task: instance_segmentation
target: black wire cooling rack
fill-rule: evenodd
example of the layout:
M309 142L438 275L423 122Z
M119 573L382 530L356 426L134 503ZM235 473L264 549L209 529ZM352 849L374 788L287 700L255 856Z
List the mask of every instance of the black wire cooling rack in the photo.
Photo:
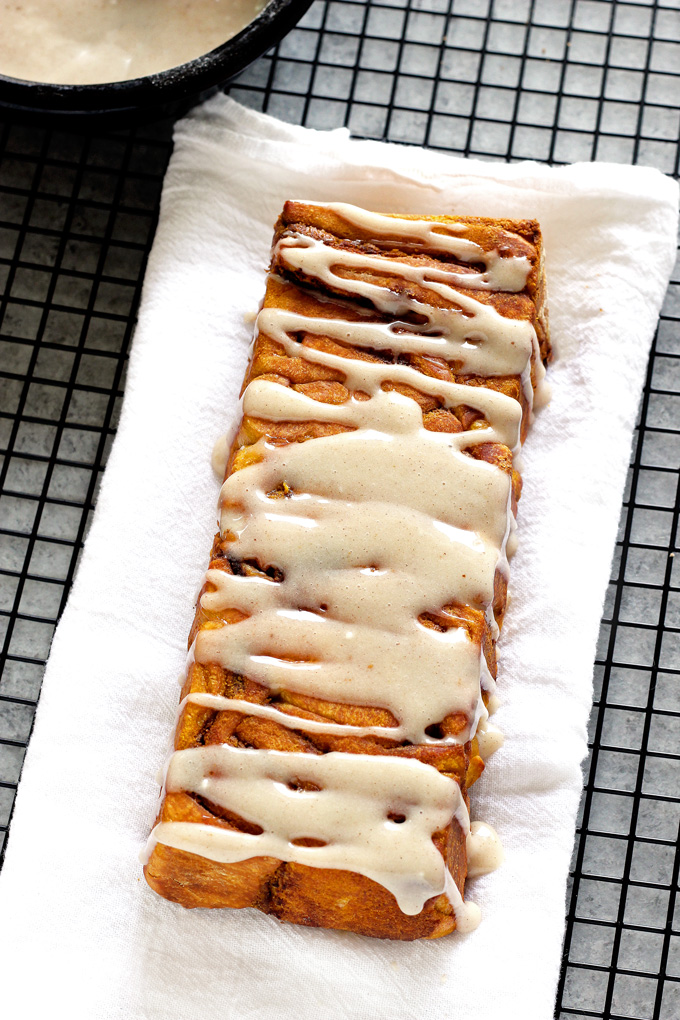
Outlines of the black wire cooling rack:
M170 122L126 130L79 131L6 122L0 126L0 485L0 823L5 837L52 634L66 600L92 512L122 399L127 357L147 254L153 238L162 180L172 144ZM242 102L290 121L324 129L347 124L356 135L418 144L488 159L599 160L642 163L677 175L680 108L680 0L633 2L595 0L317 0L297 29L239 78L230 93ZM676 270L656 336L644 391L596 666L596 697L591 722L591 745L567 906L567 930L556 1017L680 1019L680 905L678 901L680 801L680 567L673 553L677 535L680 455L680 272Z

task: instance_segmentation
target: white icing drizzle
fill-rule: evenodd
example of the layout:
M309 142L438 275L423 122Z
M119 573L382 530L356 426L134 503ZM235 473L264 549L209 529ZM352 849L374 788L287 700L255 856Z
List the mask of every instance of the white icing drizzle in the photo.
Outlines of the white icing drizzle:
M517 529L516 522L513 517L510 524L510 531L506 542L505 551L506 559L509 560L513 557L517 549ZM516 470L520 469L515 466Z
M487 703L487 709L489 717L493 716L497 712L499 708L501 703L498 697L495 692L490 696L490 697Z
M424 742L425 729L448 715L453 702L469 719L458 739L471 739L473 723L480 710L480 648L467 638L462 628L453 628L444 634L413 624L412 633L395 633L356 625L351 629L339 622L320 619L315 613L283 611L259 613L242 623L217 630L202 631L197 640L197 662L228 663L237 672L247 675L273 689L289 689L330 700L369 705L373 696L376 707L388 708L400 720L407 738L416 743ZM434 690L425 692L423 687L435 668ZM267 636L271 652L261 645L263 633ZM421 697L414 698L414 688Z
M541 377L538 385L534 394L533 405L533 410L537 411L545 407L550 403L552 396L552 389L550 384Z
M453 709L474 718L480 711L481 649L460 625L443 632L422 626L416 617L461 599L486 611L493 596L494 576L507 534L511 478L496 467L461 452L483 432L450 434L426 431L416 402L393 391L381 391L371 400L333 407L308 400L322 419L342 410L359 421L376 404L374 427L276 448L261 441L263 461L232 474L222 487L222 531L237 536L230 548L235 557L275 565L284 571L284 582L210 572L219 592L204 596L203 608L218 609L233 606L251 614L244 622L198 633L195 653L197 662L216 662L276 690L291 689L329 700L389 708L414 742L421 742L428 727L441 721ZM266 495L284 480L293 492L290 499L273 501ZM279 389L275 383L260 382L261 387ZM427 479L437 477L436 491Z
M263 705L247 701L199 692L192 692L180 703L179 714L189 703L218 712L225 711L233 711L274 721L288 728L310 733L323 733L328 735L361 737L366 736L384 737L397 741L404 739L402 727L360 726L334 723L330 721L319 721L288 714L271 705ZM441 743L434 738L426 737L426 742Z
M487 874L495 870L502 864L504 857L502 846L497 833L490 825L481 821L474 821L469 827L466 841L468 866L467 867L467 877L472 878Z
M243 409L245 414L277 421L289 421L313 419L348 424L357 428L376 429L381 425L396 434L422 429L421 413L414 401L394 391L383 391L382 384L389 382L409 385L427 395L439 398L446 409L466 404L481 412L488 423L483 429L475 428L473 435L468 431L462 449L484 442L501 442L513 450L520 448L521 407L517 401L497 391L457 384L424 376L409 366L396 365L387 367L383 364L355 361L305 347L303 351L305 358L343 371L351 389L375 398L371 402L355 399L339 405L322 404L300 392L257 378L250 383L243 396ZM294 328L290 319L287 326L279 321L280 330L273 333L292 356L300 356L301 348L289 339L284 330ZM307 324L313 322L321 333L327 320L306 320ZM263 314L266 324L271 326L274 315ZM441 436L462 435L454 433L428 433ZM284 318L290 314L266 310ZM390 406L396 401L397 407Z
M200 692L192 692L182 699L178 711L178 718L186 706L190 704L210 709L216 712L232 711L273 721L287 728L309 733L317 733L336 736L365 737L369 736L385 738L399 743L405 739L404 727L398 726L364 726L336 723L310 719L283 711L277 706L268 704L264 705L242 700ZM503 745L504 739L502 732L492 724L486 721L483 712L475 732L478 742L480 754L485 761ZM441 739L425 735L422 744L442 745ZM456 740L445 740L444 743L461 743Z
M486 719L482 717L477 725L476 736L480 755L485 762L504 745L504 736L502 732L496 725L490 722L488 716Z
M393 323L350 322L338 320L320 320L356 345L395 351L433 355L461 362L463 372L490 375L521 374L527 370L528 362L537 343L535 330L529 321L502 317L494 308L460 292L454 286L456 274L449 271L328 247L320 241L302 234L290 233L281 238L273 253L287 270L304 274L305 278L317 280L333 289L368 300L382 313L393 317ZM397 290L360 278L358 273L370 271L416 284L453 307L441 307L418 300L407 289ZM401 319L406 314L422 316L425 321L419 326ZM259 328L266 332L267 312L264 308ZM340 276L337 268L356 271L356 275ZM308 328L299 323L297 329Z
M408 239L424 251L433 250L451 254L462 261L483 263L486 271L482 273L468 274L449 273L448 277L462 287L499 291L520 292L525 288L531 267L529 260L523 256L504 256L496 249L487 251L474 242L455 236L467 229L463 223L448 223L383 215L354 207L343 203L328 203L325 208L364 230L373 238Z
M491 389L432 379L408 365L346 358L299 342L301 337L323 337L371 350L445 357L464 374L521 376L529 408L543 371L535 331L529 322L503 318L494 308L457 291L455 287L518 291L526 285L529 261L486 251L458 235L463 226L380 216L337 203L327 208L379 238L406 238L416 250L436 249L485 266L485 273L461 273L454 267L434 268L330 246L300 233L286 232L274 250L275 264L340 292L364 298L393 322L329 319L268 307L259 312L256 329L281 345L285 353L340 372L350 395L343 404L325 403L277 382L255 378L243 394L244 415L275 422L315 421L343 426L345 431L311 441L283 444L262 439L249 448L249 463L226 478L221 491L221 533L229 539L229 558L277 568L279 580L209 569L201 607L211 613L240 609L243 620L200 630L192 653L197 663L217 663L278 693L287 690L332 702L386 709L394 716L395 726L354 726L290 716L274 706L192 692L182 703L270 719L302 732L381 737L421 744L462 743L476 735L483 759L502 745L502 735L487 719L495 707L495 687L481 647L452 609L444 629L419 622L424 613L441 622L443 606L468 605L485 614L492 636L498 636L492 606L496 573L507 575L506 545L513 526L510 475L470 452L480 444L501 443L516 452L520 445L521 408L517 401ZM480 912L464 901L431 837L456 817L467 839L471 875L485 873L500 860L499 846L489 827L472 827L457 783L414 759L386 755L298 754L211 745L178 752L170 759L166 789L192 791L262 827L257 836L208 825L161 823L153 832L150 847L157 841L218 861L237 862L257 855L358 872L390 889L404 913L418 914L428 899L446 890L460 931L475 928ZM452 433L427 431L418 403L388 385L410 385L448 409L467 406L482 415L472 429ZM412 287L380 285L378 275L426 289L443 308L415 298ZM443 736L436 727L450 715L461 719L460 732ZM318 784L320 791L293 792L286 784L301 779ZM293 841L306 837L324 841L324 846L302 847ZM391 812L408 816L402 824L386 818Z
M227 466L230 450L229 436L223 434L216 442L213 448L211 459L211 464L213 471L218 478L223 481Z
M227 864L262 855L313 866L354 870L374 879L392 892L404 914L418 914L425 901L446 891L446 863L430 837L457 819L465 834L469 830L467 811L457 783L427 765L394 757L383 757L377 770L375 756L334 753L319 755L238 748L225 744L188 749L174 753L166 774L166 790L191 792L246 819L265 830L258 835L208 825L174 822L159 823L151 838ZM304 839L320 840L324 846L300 846L294 841ZM319 790L298 789L299 784L314 784Z

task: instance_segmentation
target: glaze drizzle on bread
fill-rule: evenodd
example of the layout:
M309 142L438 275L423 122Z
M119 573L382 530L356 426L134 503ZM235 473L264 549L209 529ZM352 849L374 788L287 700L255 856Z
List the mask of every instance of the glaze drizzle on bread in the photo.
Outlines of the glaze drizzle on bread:
M462 898L466 871L489 871L500 855L491 829L470 824L468 791L498 739L488 719L495 703L496 645L507 600L508 557L521 483L513 464L543 390L544 363L549 357L540 231L534 222L387 216L348 206L287 202L276 229L268 283L243 396L243 421L230 455L220 498L220 526L191 637L192 649L163 805L149 845L146 879L161 894L189 906L254 906L293 922L348 929L379 937L410 939L474 928L479 912Z

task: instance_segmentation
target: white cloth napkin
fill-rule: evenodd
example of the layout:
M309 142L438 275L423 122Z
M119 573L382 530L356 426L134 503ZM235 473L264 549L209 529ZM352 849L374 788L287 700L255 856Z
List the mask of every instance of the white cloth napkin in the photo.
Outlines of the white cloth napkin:
M73 591L56 634L19 792L0 887L2 998L8 1016L67 1016L73 1020L422 1020L433 1015L459 1020L547 1020L552 1014L563 929L565 886L580 789L596 640L648 349L674 256L677 187L653 169L596 164L552 169L533 163L506 165L467 161L419 149L351 141L344 130L321 133L279 123L219 96L178 124L132 355L122 418ZM379 942L346 933L298 928L251 911L188 911L153 894L143 881L138 856L156 812L157 774L168 749L194 602L215 528L218 483L209 469L212 443L239 418L238 399L256 307L263 291L273 224L286 197L347 201L376 210L539 218L545 235L552 333L560 358L550 370L554 399L538 416L525 448L518 552L512 564L512 598L500 646L500 724L507 741L472 792L472 814L494 824L503 839L507 861L496 873L469 883L468 895L480 904L484 917L476 933L423 943Z

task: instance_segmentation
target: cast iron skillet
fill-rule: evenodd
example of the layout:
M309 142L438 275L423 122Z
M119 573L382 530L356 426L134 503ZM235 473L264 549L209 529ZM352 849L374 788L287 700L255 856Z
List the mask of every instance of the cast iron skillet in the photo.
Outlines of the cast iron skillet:
M276 43L293 27L311 5L312 0L270 0L263 11L238 34L214 50L183 65L145 77L114 83L86 85L58 85L20 80L0 75L0 106L7 112L44 115L68 115L78 117L141 117L176 114L236 76L259 56Z

